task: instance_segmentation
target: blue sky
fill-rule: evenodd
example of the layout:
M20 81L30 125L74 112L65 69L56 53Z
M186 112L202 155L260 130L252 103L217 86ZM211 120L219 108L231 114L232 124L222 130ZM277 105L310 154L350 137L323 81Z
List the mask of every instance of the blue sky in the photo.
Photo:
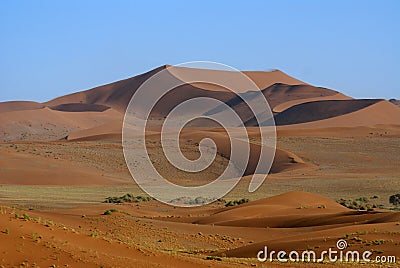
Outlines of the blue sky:
M265 70L276 68L311 84L335 89L357 98L400 98L398 79L400 75L400 1L214 1L42 1L22 1L2 0L0 4L0 101L13 100L26 100L45 101L61 95L78 91L133 76L164 64L177 64L189 61L200 60L221 62L242 70Z

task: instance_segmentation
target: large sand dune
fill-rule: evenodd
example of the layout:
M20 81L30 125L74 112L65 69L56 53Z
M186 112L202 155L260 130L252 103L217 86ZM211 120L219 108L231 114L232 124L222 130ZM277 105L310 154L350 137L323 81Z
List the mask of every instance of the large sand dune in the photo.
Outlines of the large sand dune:
M121 121L123 115L113 109L109 109L102 112L71 112L57 111L46 107L46 108L31 110L22 110L2 113L0 117L1 132L0 133L0 139L4 141L17 140L57 140L65 137L72 132L89 128L117 120Z
M0 102L0 113L7 112L15 111L26 110L40 109L45 107L46 106L40 103L29 101L9 101L7 102Z
M193 79L197 76L207 78L216 78L229 81L230 76L235 77L235 72L215 70L184 68L165 65L137 76L102 86L60 97L44 103L28 102L21 101L0 103L0 140L5 141L27 139L47 140L63 138L67 136L71 139L84 138L88 136L120 134L119 128L122 124L122 114L125 110L131 97L145 80L162 70L166 71L165 84ZM399 125L398 111L387 102L379 104L372 100L354 100L336 91L320 87L314 87L294 78L278 70L266 72L257 72L247 71L243 73L251 78L261 90L262 96L267 99L275 115L275 119L278 125L293 125L296 129L305 128L347 127L364 126L372 127L377 124L384 125ZM180 86L167 94L157 103L152 112L151 117L157 120L164 117L177 105L189 99L199 97L207 97L220 100L233 108L239 115L248 127L256 125L254 116L241 97L245 96L250 99L259 96L258 91L251 91L247 88L239 89L242 95L238 96L223 87L201 82L194 82ZM221 112L221 108L217 107L206 114L211 114Z
M334 112L337 116L325 119L314 121L289 125L280 127L280 130L299 129L312 129L338 127L350 127L388 125L393 125L394 127L400 125L400 109L390 102L382 100L378 101L369 100L360 102L361 105L370 104L355 111L343 114L336 114L342 110L339 109ZM305 104L290 108L282 114L289 113L289 110L297 110L300 108L310 106L320 106L317 102L315 103ZM342 102L346 102L351 105L349 107L349 111L351 111L357 102L351 100L349 101L339 101ZM297 114L298 120L304 120L302 116L302 110L300 109ZM312 109L306 111L311 114L314 113ZM296 118L296 113L294 113L292 118ZM314 119L317 118L321 115L315 115Z
M293 106L275 116L275 121L276 125L289 125L321 120L340 116L354 112L365 108L369 106L377 103L382 100L321 100L315 101L307 102Z

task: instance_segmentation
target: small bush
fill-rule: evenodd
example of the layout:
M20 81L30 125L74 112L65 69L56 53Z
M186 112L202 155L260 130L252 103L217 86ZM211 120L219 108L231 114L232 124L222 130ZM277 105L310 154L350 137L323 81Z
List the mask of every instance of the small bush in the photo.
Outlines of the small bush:
M223 260L219 257L215 256L208 256L207 255L206 260L214 260L221 261Z
M389 202L394 205L396 206L400 205L400 194L396 194L389 197Z
M195 198L189 197L181 197L168 201L168 203L173 204L180 204L197 205L203 205L213 201L215 200L213 198L203 197L200 196Z
M345 199L342 198L336 201L344 207L350 208L348 209L361 210L372 211L375 206L376 208L376 205L369 203L369 198L365 197L361 197L353 200L351 199Z
M232 206L239 205L249 202L249 199L243 198L242 199L230 201L229 202L225 204L225 208L226 207Z
M110 215L114 212L118 212L118 210L114 209L107 209L109 210L105 210L103 214L104 215Z
M124 203L126 202L131 203L146 202L151 200L151 198L146 196L135 196L129 193L119 197L107 197L104 202L105 203Z
M23 219L26 220L30 220L30 216L28 214L24 213L23 215Z

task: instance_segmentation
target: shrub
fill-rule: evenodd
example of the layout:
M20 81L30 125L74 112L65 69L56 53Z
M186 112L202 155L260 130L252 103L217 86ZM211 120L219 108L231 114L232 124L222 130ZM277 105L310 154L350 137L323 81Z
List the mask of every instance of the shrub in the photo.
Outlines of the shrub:
M359 210L363 210L372 211L374 206L376 207L376 205L369 203L369 199L366 197L361 197L354 200L350 199L346 199L340 198L342 199L337 200L338 203L350 209Z
M103 214L104 215L109 215L113 213L114 212L118 212L118 210L114 209L107 209L109 210L105 210Z
M225 204L225 208L226 207L232 206L239 205L249 202L249 199L243 198L242 199L230 201L229 202Z
M207 255L206 260L214 260L221 261L223 260L219 257L215 256L208 256Z
M400 205L400 194L396 194L389 197L389 202L394 205L396 206Z
M104 202L105 203L126 203L124 202L133 203L142 202L146 202L151 200L151 198L146 196L135 196L129 193L119 197L107 197Z

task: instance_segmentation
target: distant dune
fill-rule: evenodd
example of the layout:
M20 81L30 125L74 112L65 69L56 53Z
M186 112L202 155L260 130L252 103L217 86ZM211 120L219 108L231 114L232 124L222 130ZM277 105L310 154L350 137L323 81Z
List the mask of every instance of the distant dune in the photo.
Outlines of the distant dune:
M65 103L67 104L62 104L54 106L49 107L50 109L59 111L72 112L102 112L110 108L110 107L103 105L96 104L76 103Z
M143 82L155 74L163 70L168 74L163 78L165 84L176 83L188 80L197 81L181 85L165 95L155 106L151 114L151 118L158 120L163 118L177 105L189 99L200 97L207 97L220 100L235 110L248 127L257 125L255 116L243 101L244 97L252 100L262 95L268 102L274 114L277 125L300 129L335 127L342 127L386 125L400 125L400 121L398 117L399 111L393 104L376 100L355 100L334 90L309 85L278 70L264 72L260 71L245 71L244 73L260 88L261 92L253 88L237 88L239 95L235 94L223 87L201 82L202 79L213 78L232 83L232 79L236 77L237 73L228 71L185 68L164 65L137 76L87 90L59 97L44 103L26 101L0 102L0 140L6 141L31 139L44 140L60 139L68 136L68 139L81 139L85 137L114 134L120 135L123 115L130 99ZM222 106L211 110L205 114L214 114L222 111ZM399 104L393 98L392 103Z
M353 99L340 93L332 95L319 97L318 97L302 99L297 99L285 102L275 106L273 109L274 114L275 113L280 113L296 105L302 104L302 103L318 101L329 100L346 100Z
M290 85L279 83L274 84L261 90L262 95L264 96L273 112L277 111L281 111L293 105L309 101L311 99L313 100L321 98L340 99L345 99L350 98L335 91L329 89L307 85ZM240 116L247 126L252 126L256 125L255 117L244 101L244 97L250 101L260 97L257 91L249 91L240 96L236 96L225 103L236 111ZM223 111L223 106L219 106L214 109L209 111L207 114L215 114Z
M286 125L281 127L280 130L297 129L313 129L333 127L347 127L368 126L391 125L396 126L400 125L400 109L391 103L383 100L378 101L372 100L367 101L362 101L359 103L363 105L370 104L355 111L329 118L320 120L302 123ZM352 106L357 102L351 101L346 104L351 104L349 110L353 109ZM288 108L287 115L290 112ZM309 106L305 104L306 108ZM309 104L313 106L315 104ZM310 113L312 113L311 109Z
M111 122L115 120L122 120L122 114L112 109L109 109L103 112L71 112L57 111L46 107L41 109L31 110L24 110L7 112L1 113L0 120L1 130L0 135L0 139L4 141L21 140L55 140L63 138L76 131L94 127L107 122Z
M323 196L299 191L300 192L291 192L276 196L255 201L236 207L230 208L195 222L199 224L208 224L228 226L265 227L265 226L276 227L288 227L295 224L299 227L303 223L288 220L285 216L292 218L294 217L303 218L305 212L311 215L316 214L320 215L321 211L318 207L325 206L325 210L322 210L325 214L348 212L349 210L332 200ZM306 211L297 209L302 206L310 208ZM304 223L301 227L305 227Z
M313 101L295 105L282 112L275 116L275 121L276 125L289 125L321 120L344 115L350 113L363 109L369 106L377 103L382 100L320 100L318 101Z
M396 99L391 99L388 101L398 106L400 106L400 100Z
M43 104L31 101L9 101L7 102L0 102L0 113L7 112L18 111L23 110L27 110L40 109L46 107Z

